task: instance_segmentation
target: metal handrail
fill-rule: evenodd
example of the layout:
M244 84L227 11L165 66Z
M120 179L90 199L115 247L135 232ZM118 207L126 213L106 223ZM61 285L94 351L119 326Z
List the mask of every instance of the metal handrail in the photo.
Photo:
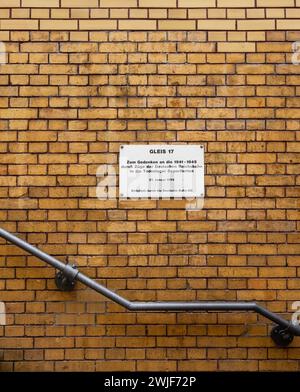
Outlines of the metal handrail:
M126 299L104 286L80 272L75 265L66 264L60 261L25 241L1 228L0 229L0 236L9 242L21 248L49 264L53 267L60 271L56 276L56 283L59 289L64 290L72 290L76 281L78 281L122 306L131 311L226 311L253 311L263 316L277 324L271 332L271 336L277 345L282 346L286 346L291 343L295 335L300 337L300 326L289 321L274 313L254 302L236 302L232 301L226 302L213 301L205 302L200 301L190 302L165 301L161 302L152 302L130 301Z

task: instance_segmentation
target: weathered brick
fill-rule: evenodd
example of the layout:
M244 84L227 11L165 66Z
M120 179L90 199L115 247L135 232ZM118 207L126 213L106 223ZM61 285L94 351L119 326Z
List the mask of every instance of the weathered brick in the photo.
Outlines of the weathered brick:
M255 52L256 48L255 43L253 42L220 42L217 44L218 52L228 52L230 53L235 52Z
M36 109L22 108L11 108L7 109L0 109L0 118L5 119L29 119L34 118L37 116L37 112Z
M181 20L176 19L172 20L159 20L158 23L158 29L161 30L195 30L196 28L196 22L192 20Z
M271 254L276 254L276 245L272 244L263 245L261 244L251 244L247 245L239 245L239 253L242 254L255 254L259 255L266 254L266 255Z

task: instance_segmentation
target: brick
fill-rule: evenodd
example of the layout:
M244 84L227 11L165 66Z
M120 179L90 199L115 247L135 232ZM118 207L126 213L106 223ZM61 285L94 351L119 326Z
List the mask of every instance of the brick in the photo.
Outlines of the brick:
M195 118L196 116L196 110L194 109L183 110L179 109L158 109L158 117L161 118Z
M300 14L299 9L295 8L291 8L286 10L286 18L297 18L299 19ZM282 15L279 17L284 18L284 16Z
M79 118L82 119L97 119L104 118L108 119L111 118L115 118L116 114L116 109L109 108L105 108L103 109L80 109L79 112Z
M136 230L136 226L134 222L108 222L106 223L98 223L97 227L98 231L103 232L133 232Z
M62 0L61 3L61 7L76 8L86 8L93 7L97 8L98 6L98 0L86 0L84 3L84 4L79 0Z
M238 250L239 250L239 254L255 254L260 255L264 254L265 255L272 254L276 254L276 245L269 245L253 244L251 245L239 245Z
M160 0L139 0L139 7L154 8L156 7L161 8L162 6L162 2L161 4ZM163 3L163 7L176 7L176 0L167 0Z
M256 48L255 43L253 42L218 42L217 46L218 50L218 52L227 52L231 53L236 52L255 52Z
M78 315L66 314L61 314L56 316L56 324L68 325L68 324L72 325L77 324L75 325L82 324L84 325L89 324L94 324L95 322L95 316L92 314L82 314Z
M294 91L292 87L282 86L277 87L275 86L266 86L262 87L258 86L257 89L257 95L261 96L279 96L277 95L284 96L292 96L294 95Z
M27 301L33 301L34 298L33 293L32 291L13 290L9 290L1 293L1 298L4 302L8 302Z
M273 360L263 361L263 360L259 362L259 370L262 371L271 371L269 370L276 371L280 371L280 368L282 371L282 367L280 365L280 359L279 361ZM285 363L286 361L285 371L297 371L297 368L295 362L286 360Z
M135 119L156 118L156 111L151 109L141 110L143 109L119 109L119 118L123 119L124 118Z
M16 19L10 20L2 19L1 22L0 26L0 30L38 30L38 20L28 19Z
M255 30L264 30L262 31L269 30L275 30L275 20L268 20L253 19L249 20L241 20L237 22L237 29L240 30L244 30L248 31Z
M214 43L196 42L179 42L178 45L178 51L186 53L191 52L198 52L196 53L203 52L214 52L215 50L215 45Z
M217 89L217 95L220 96L235 96L239 95L246 96L250 96L254 95L255 91L254 87L242 86L218 86Z
M0 338L0 341L1 347L6 348L12 348L14 349L19 348L17 349L26 348L32 348L33 346L33 339L31 338L11 338L5 337L7 338Z
M74 340L73 338L65 337L55 337L49 338L51 337L45 338L41 337L35 339L35 347L38 348L57 348L58 344L64 347L72 347L74 344Z
M37 114L37 113L36 109L31 109L25 108L23 109L12 108L8 109L0 109L0 118L5 119L29 119L36 118Z
M102 19L100 20L80 20L79 23L79 29L82 30L112 30L116 29L117 23L117 21L115 20L108 20Z
M36 74L38 71L38 67L37 65L21 64L23 65L17 64L2 64L0 69L0 73L4 74L17 75L26 73L31 74ZM16 77L14 79L12 75L12 80L16 79L17 80L21 80Z
M81 86L79 90L77 86L66 86L68 87L61 86L59 92L60 92L60 96L81 96L79 97L86 96L96 96L97 94L97 88L95 87L91 87ZM54 95L53 91L52 94L48 94L53 96Z
M262 185L277 186L275 185L281 186L279 185L284 186L293 185L294 183L294 181L292 177L288 176L280 176L276 177L272 176L262 176L258 178L257 185Z
M68 74L73 74L77 73L77 67L73 65L62 65L52 64L49 64L45 65L41 65L40 68L40 73L43 74L63 74L61 75Z
M59 7L59 0L51 0L47 1L47 4L44 4L40 2L37 0L22 0L22 7L24 7L35 8L33 7L41 8L45 7L50 8L55 7Z
M279 254L296 254L298 253L300 248L299 244L292 244L284 245L286 244L281 244L279 245L278 246L278 250Z
M233 65L231 64L222 64L218 65L210 64L202 64L197 66L197 73L204 74L210 74L208 75L215 74L231 74L235 73L235 70Z
M149 361L149 360L144 362L140 361L139 362L137 367L137 371L176 371L177 369L176 365L176 361L170 361L172 360L164 361L166 360L159 361L157 360L153 361Z
M58 19L60 20L41 20L40 23L40 29L43 30L64 30L62 31L69 30L76 30L77 28L77 21L75 20L64 20Z
M22 43L21 46L21 51L24 52L36 53L43 52L57 52L58 48L57 44L55 43L49 43L41 42L43 43L37 42L31 42L29 43Z
M270 74L274 72L274 67L271 65L259 65L259 67L256 65L251 65L253 64L248 65L238 64L237 67L237 73L240 74L251 74L249 75L256 74Z
M140 43L138 46L138 50L142 52L156 52L160 53L162 50L166 52L176 52L176 44L172 42L146 42L144 43Z
M122 30L156 30L156 21L152 20L139 20L135 19L129 20L121 19L123 20L119 20L119 29Z
M159 246L159 250L161 254L181 254L179 255L186 254L196 254L197 252L197 247L196 245L188 244L173 244L171 245L161 245Z
M284 276L291 277L296 276L296 270L293 268L292 267L288 268L277 267L267 268L262 267L260 268L259 269L259 276L264 277L286 277Z
M235 118L235 110L233 109L202 109L199 111L200 113L201 118Z
M80 254L94 255L103 254L115 254L117 253L117 249L115 245L79 245L78 248Z
M21 0L3 0L0 5L0 8L17 7L20 7Z
M257 51L260 52L266 52L268 53L273 52L277 52L282 53L283 51L286 52L290 52L291 47L289 43L285 44L281 42L258 42L257 45Z
M20 210L28 208L28 209L35 208L38 206L37 200L32 199L32 200L29 199L25 200L15 199L17 200L11 199L1 199L1 209L20 209Z
M211 7L215 7L216 5L216 0L204 0L200 2L199 2L196 0L180 0L178 1L178 5L179 7L188 8L199 8L204 7L202 8Z
M158 68L159 73L174 74L194 73L196 72L196 66L193 64L169 64L167 65L160 65Z
M132 245L121 245L119 246L119 250L120 254L131 255L150 254L156 254L157 247L155 246L157 245L143 245L136 244Z
M225 360L219 362L220 370L223 371L235 371L238 369L239 371L243 370L244 371L258 371L258 361L256 360L243 360L241 365L240 360Z
M131 337L133 338L126 337L128 338L122 337L120 337L116 339L117 346L120 347L153 347L155 342L155 338L151 337Z
M63 109L59 109L45 108L40 110L40 118L51 119L63 119L70 118L68 119L75 118L76 118L76 110L74 109L68 109L70 110Z
M276 118L286 118L295 119L299 118L299 111L296 109L277 109L276 112Z
M212 31L221 30L236 30L236 23L234 20L230 20L210 19L202 19L204 20L199 19L197 22L197 29L200 30L214 30Z
M294 5L294 1L292 0L257 0L257 7L293 7Z
M196 22L192 20L181 20L176 19L172 20L159 20L158 23L158 29L161 30L195 30L196 28Z
M254 111L253 111L249 109L238 109L237 112L237 114L239 118L267 118L269 119L274 117L274 114L273 109L257 109Z
M64 209L65 207L66 200L62 198L63 199L57 199L53 198L49 200L45 200L41 199L39 202L39 204L40 208L51 209ZM69 207L72 208L77 208L78 206L76 200L70 200L68 204Z
M241 4L233 0L217 0L217 6L220 7L226 7L233 8L235 7L240 8L241 6ZM243 3L243 7L255 7L255 1L253 0L245 0Z
M74 42L71 43L69 42L65 43L61 43L60 46L60 52L76 53L79 52L97 52L98 50L98 44L96 43Z
M70 222L59 222L57 226L58 230L64 232L96 232L96 223L94 222L85 222L77 221L74 221Z
M51 96L58 95L58 91L57 87L46 87L48 86L36 87L31 86L29 87L25 87L21 86L19 92L20 92L20 96Z
M120 0L100 0L100 5L101 7L116 8L120 8L120 4L125 8L133 7L137 7L137 0L125 0L120 3Z

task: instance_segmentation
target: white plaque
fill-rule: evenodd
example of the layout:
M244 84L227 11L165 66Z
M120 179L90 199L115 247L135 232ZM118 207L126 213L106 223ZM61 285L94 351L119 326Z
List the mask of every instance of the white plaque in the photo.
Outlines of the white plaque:
M119 189L121 198L200 198L204 197L204 147L201 145L122 145L120 148L119 163Z

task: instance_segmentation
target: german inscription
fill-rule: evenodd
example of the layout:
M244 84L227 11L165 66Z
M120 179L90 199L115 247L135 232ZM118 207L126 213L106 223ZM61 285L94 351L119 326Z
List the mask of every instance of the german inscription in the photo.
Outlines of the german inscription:
M201 145L124 145L120 147L119 164L119 189L121 198L164 198L168 199L173 198L199 198L204 197L204 147Z

